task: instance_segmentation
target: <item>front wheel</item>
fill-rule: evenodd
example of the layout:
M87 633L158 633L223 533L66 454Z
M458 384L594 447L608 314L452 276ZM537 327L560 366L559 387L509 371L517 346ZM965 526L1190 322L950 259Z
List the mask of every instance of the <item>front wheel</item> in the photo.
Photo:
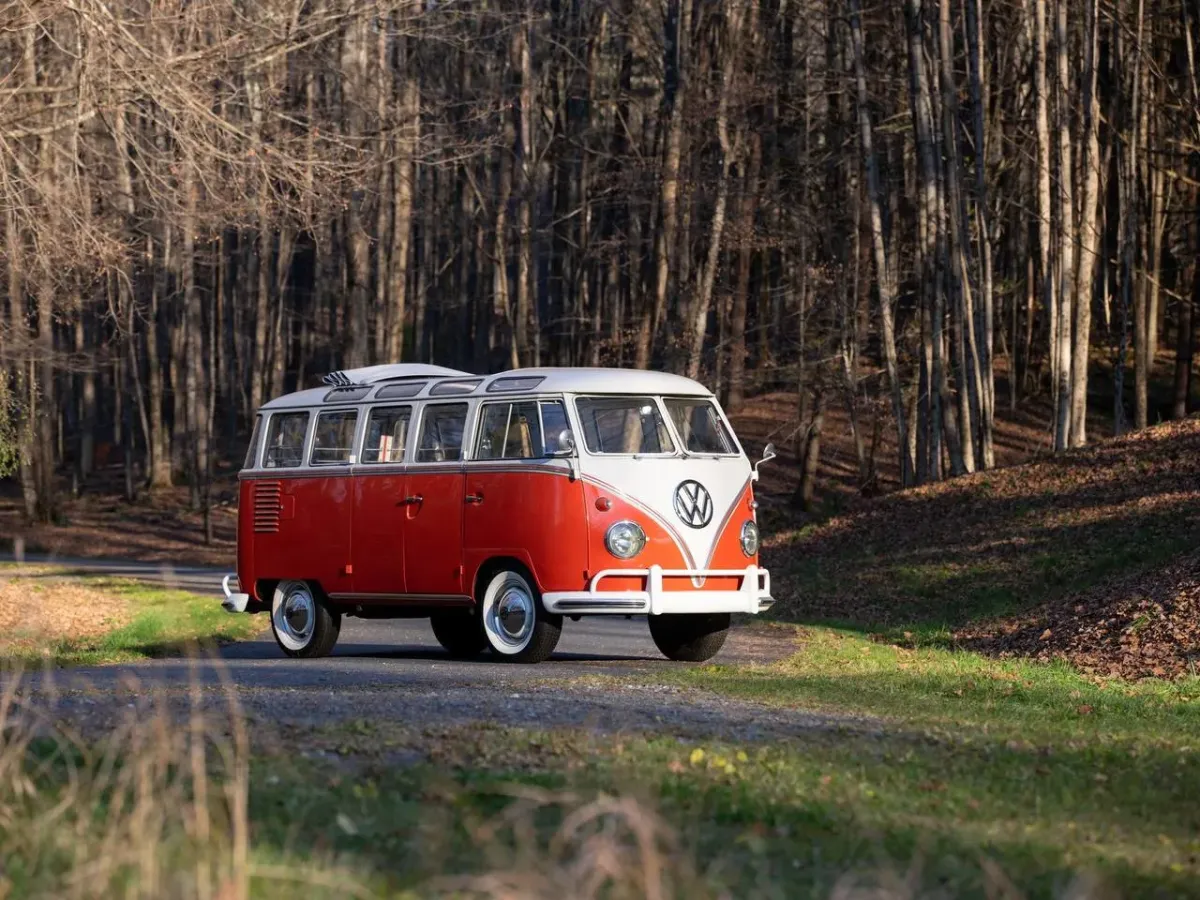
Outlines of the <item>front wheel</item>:
M507 569L495 573L485 589L480 604L480 617L485 638L493 653L502 661L521 663L539 663L550 657L561 635L562 617L545 612L537 591L523 572Z
M649 628L653 641L664 656L674 661L700 662L709 660L719 652L726 639L731 620L730 614L725 613L709 614L665 614L648 616Z
M327 656L332 650L339 636L341 616L329 607L328 603L318 598L310 585L302 581L281 581L275 590L271 610L271 625L276 640L282 650L290 657L311 658Z

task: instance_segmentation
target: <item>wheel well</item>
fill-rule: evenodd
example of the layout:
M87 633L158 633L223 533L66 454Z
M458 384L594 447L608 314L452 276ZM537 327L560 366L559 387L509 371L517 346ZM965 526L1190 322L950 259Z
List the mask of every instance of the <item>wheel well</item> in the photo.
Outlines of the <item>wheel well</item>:
M522 574L529 582L531 587L540 592L537 580L526 564L515 557L501 556L490 558L480 565L476 574L473 589L473 597L476 603L480 602L489 581L494 577L496 573L504 569L514 570Z
M256 594L259 601L269 607L273 599L275 590L279 583L279 579L263 579L256 582Z
M279 585L286 581L298 581L307 584L315 598L329 602L329 597L318 580L298 578L296 579L260 579L256 584L258 599L269 608L273 600L274 594Z

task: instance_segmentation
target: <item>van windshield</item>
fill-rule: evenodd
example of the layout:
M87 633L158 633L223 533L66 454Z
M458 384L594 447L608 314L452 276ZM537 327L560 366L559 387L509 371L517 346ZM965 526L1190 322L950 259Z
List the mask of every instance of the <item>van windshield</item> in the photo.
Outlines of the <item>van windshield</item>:
M711 401L694 398L668 398L663 401L688 454L703 454L730 455L737 453L733 441L715 407Z
M576 405L584 435L584 441L588 451L595 454L674 454L674 446L656 402L652 397L594 397L577 399Z

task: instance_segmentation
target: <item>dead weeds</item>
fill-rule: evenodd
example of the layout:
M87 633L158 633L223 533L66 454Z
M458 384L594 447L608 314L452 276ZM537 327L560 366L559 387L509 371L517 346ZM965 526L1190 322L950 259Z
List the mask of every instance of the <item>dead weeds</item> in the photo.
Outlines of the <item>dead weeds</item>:
M132 617L128 601L122 597L63 579L54 578L30 569L19 568L0 572L0 654L68 638L84 638L98 636L127 623Z

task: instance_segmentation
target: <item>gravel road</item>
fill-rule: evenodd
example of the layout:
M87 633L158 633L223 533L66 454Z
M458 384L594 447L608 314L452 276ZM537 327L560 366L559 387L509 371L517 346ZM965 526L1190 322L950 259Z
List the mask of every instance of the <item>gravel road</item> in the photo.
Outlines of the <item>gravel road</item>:
M259 638L223 647L215 659L194 661L171 659L25 675L24 692L54 698L56 714L78 726L103 725L117 710L139 705L153 695L168 696L171 706L184 707L194 684L207 707L225 706L225 691L233 691L252 720L291 726L320 725L358 718L440 726L482 722L529 727L585 727L599 730L668 733L682 737L760 740L815 730L874 727L869 721L741 702L660 682L654 676L680 665L661 658L650 639L644 618L593 617L565 623L559 648L550 661L532 667L451 659L439 648L425 620L346 620L333 657L301 661L282 656L263 618L264 632ZM53 563L80 574L110 574L209 593L219 603L221 571L121 562L28 558L30 563ZM796 638L791 630L751 626L735 628L717 662L729 664L773 661L796 651Z

